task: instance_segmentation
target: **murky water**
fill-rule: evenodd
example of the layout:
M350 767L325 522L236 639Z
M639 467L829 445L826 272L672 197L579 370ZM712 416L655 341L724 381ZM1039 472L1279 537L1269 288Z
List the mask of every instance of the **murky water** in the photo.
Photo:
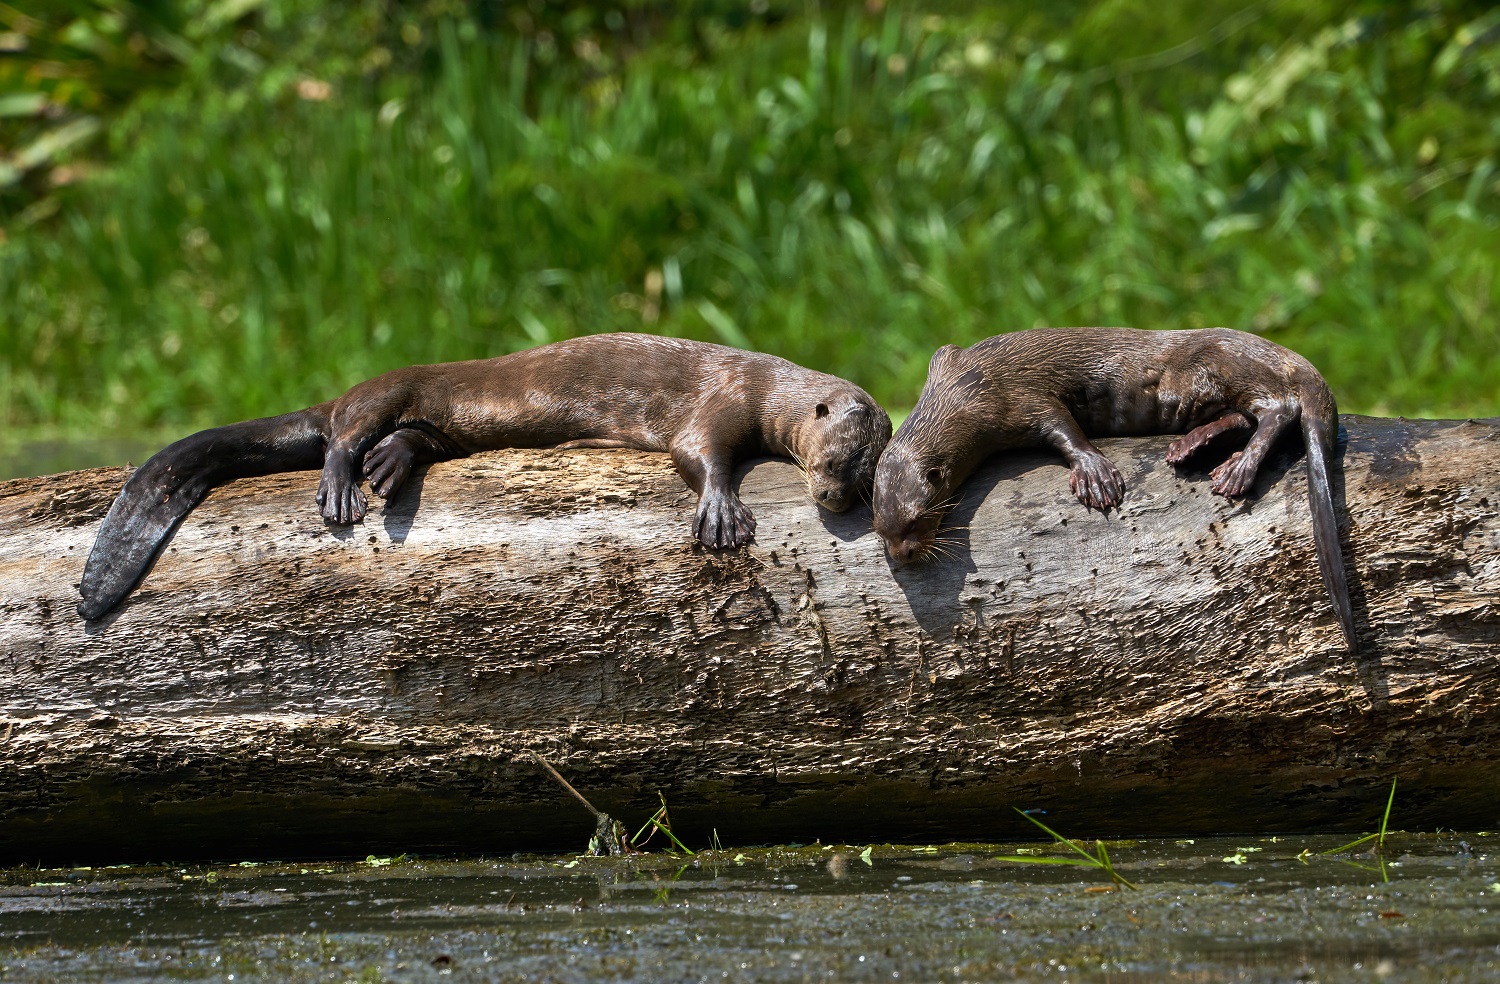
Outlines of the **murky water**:
M72 437L51 438L24 434L0 435L0 481L21 477L52 474L72 470L104 466L118 466L130 462L140 464L156 451L182 434L165 432L137 437L114 437L91 439Z
M562 857L13 870L0 880L0 980L134 980L773 981L1401 981L1488 982L1500 980L1500 837L1481 834L1395 835L1387 844L1384 882L1376 857L1317 857L1341 839L1317 837L1204 839L1113 844L1110 859L1139 891L1115 890L1100 869L997 861L1018 849L1057 859L1069 855L1057 845L951 845L940 848L819 846L703 852L692 858L651 855L620 859Z

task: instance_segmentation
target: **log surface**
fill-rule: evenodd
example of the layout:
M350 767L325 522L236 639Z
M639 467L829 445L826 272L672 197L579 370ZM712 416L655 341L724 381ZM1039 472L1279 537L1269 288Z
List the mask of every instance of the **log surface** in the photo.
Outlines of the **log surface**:
M1128 482L1125 506L1105 517L1070 498L1063 465L1045 452L997 456L965 487L946 561L893 573L868 525L868 511L820 515L791 464L765 460L745 469L740 490L759 521L754 547L714 555L689 540L694 501L664 456L622 451L510 451L435 465L354 529L326 528L313 506L316 472L238 481L217 490L185 522L140 589L106 619L86 626L74 612L83 560L126 470L101 469L0 484L0 858L32 861L581 847L594 821L527 757L539 752L599 807L638 827L664 794L683 837L727 842L1003 839L1030 833L1008 807L1044 808L1055 827L1083 836L1373 828L1392 776L1401 777L1393 825L1467 827L1500 824L1500 670L1500 421L1413 421L1349 417L1337 491L1364 654L1348 656L1317 573L1299 448L1273 457L1249 501L1230 503L1209 493L1206 469L1165 465L1166 437L1102 441Z

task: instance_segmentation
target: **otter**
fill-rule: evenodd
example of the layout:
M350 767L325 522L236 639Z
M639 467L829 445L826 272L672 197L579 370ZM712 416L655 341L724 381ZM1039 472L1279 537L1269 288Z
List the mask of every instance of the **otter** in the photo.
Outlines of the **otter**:
M1212 492L1231 498L1246 495L1276 438L1299 423L1305 443L1313 530L1320 571L1350 653L1359 653L1359 644L1339 540L1328 472L1338 425L1336 402L1326 382L1306 358L1258 336L1226 328L1156 331L1121 328L1038 328L990 337L966 349L947 344L935 352L918 403L896 432L879 460L873 487L873 525L893 561L910 564L931 554L938 529L959 485L994 451L1048 444L1060 452L1071 468L1070 489L1085 506L1107 511L1122 501L1125 483L1113 464L1087 437L1169 433L1184 434L1169 446L1166 461L1179 465L1221 435L1250 432L1245 446L1212 471Z
M368 507L360 478L368 477L372 492L388 500L398 493L415 466L501 448L626 448L668 452L683 481L699 496L692 534L712 550L740 547L753 537L756 519L732 489L733 467L743 459L762 454L792 457L803 470L812 499L828 511L844 511L870 490L876 461L892 430L887 414L862 388L776 357L715 344L630 333L611 333L580 337L490 359L401 368L359 384L335 400L287 414L221 426L190 435L160 451L131 475L105 517L82 575L78 613L95 619L119 604L140 581L176 525L216 486L234 478L322 468L316 500L327 523L344 525L360 522Z

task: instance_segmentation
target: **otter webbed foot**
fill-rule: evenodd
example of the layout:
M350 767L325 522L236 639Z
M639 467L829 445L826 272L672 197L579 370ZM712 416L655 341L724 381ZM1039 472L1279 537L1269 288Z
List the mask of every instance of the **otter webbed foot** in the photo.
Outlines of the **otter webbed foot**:
M737 548L750 542L756 527L756 522L750 509L733 493L705 490L699 501L694 523L694 535L704 546L713 549Z
M1165 458L1168 463L1175 465L1182 463L1223 434L1234 431L1248 429L1255 426L1254 421L1245 414L1238 411L1230 411L1209 422L1194 428L1171 443Z
M1212 491L1227 498L1239 497L1248 493L1253 485L1258 467L1258 461L1241 451L1235 453L1228 459L1209 474L1212 480Z
M1167 463L1175 465L1183 463L1209 443L1213 435L1207 432L1209 427L1199 427L1173 441L1169 446L1165 459Z
M1123 478L1110 460L1102 455L1081 456L1074 462L1070 474L1070 490L1086 506L1104 511L1117 506L1123 499L1125 488Z

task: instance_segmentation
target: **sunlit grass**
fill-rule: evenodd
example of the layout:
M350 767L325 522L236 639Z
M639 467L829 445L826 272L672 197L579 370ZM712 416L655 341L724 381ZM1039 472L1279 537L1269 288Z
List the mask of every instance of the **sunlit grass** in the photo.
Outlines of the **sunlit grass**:
M106 177L67 192L54 219L6 233L0 260L0 423L100 433L193 427L307 406L396 365L489 356L580 333L631 328L750 345L856 380L889 406L912 404L934 347L1037 324L1228 325L1256 330L1305 354L1326 373L1344 410L1429 416L1500 413L1500 336L1491 308L1500 238L1492 141L1474 138L1492 117L1493 53L1482 43L1454 49L1457 25L1433 13L1398 23L1333 15L1276 44L1206 53L1169 71L1122 68L1080 27L1049 42L1010 30L1001 15L934 16L893 6L882 14L814 17L710 39L711 58L687 61L650 48L585 86L544 74L526 43L437 22L430 74L335 79L327 93L274 78L275 65L238 89L187 88L117 126L118 163ZM1442 56L1441 68L1413 83L1408 63Z

